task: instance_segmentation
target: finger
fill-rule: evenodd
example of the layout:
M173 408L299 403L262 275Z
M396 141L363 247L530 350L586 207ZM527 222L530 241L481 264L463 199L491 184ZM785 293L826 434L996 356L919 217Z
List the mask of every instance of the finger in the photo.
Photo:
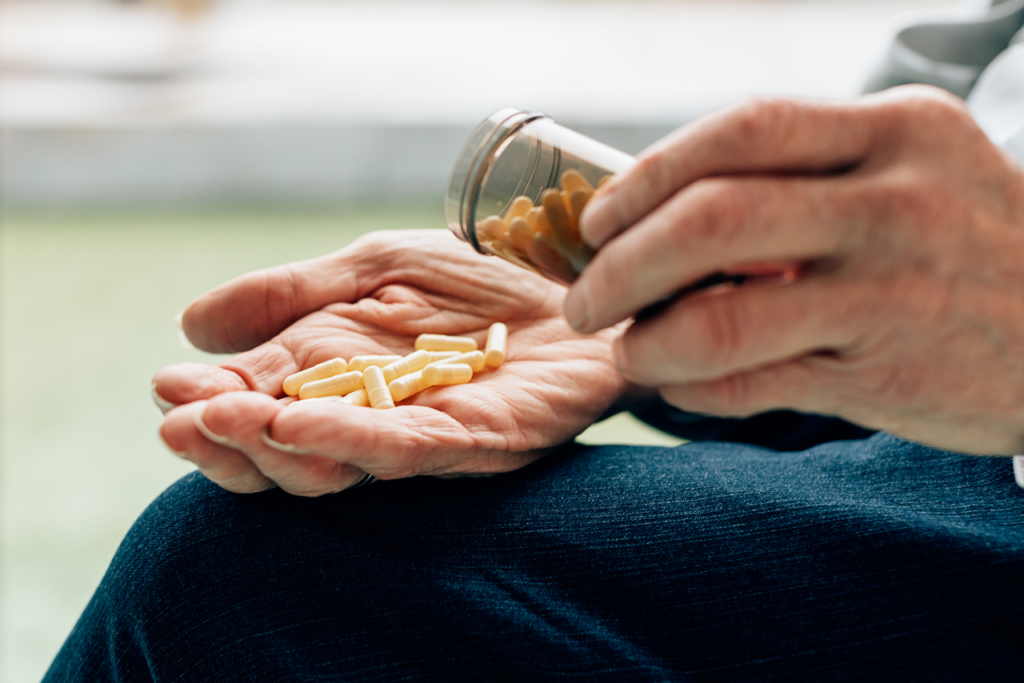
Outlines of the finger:
M380 479L394 479L425 475L487 473L511 471L543 456L541 452L513 453L502 452L503 440L491 432L474 433L444 412L420 406L402 406L389 410L378 410L335 403L318 403L304 407L300 404L282 412L275 419L271 433L274 441L329 457L354 466Z
M295 321L331 303L350 303L369 295L400 273L413 267L422 273L425 254L442 246L450 251L454 237L442 231L405 232L379 232L364 236L346 248L328 256L249 273L227 283L196 299L184 312L182 320L183 329L194 345L209 352L236 352L250 349L268 340Z
M175 406L211 398L216 395L227 392L246 391L249 387L245 380L237 373L221 367L195 363L181 363L164 368L154 375L152 386L154 400L165 414Z
M254 390L273 396L281 394L283 378L302 369L296 357L280 344L271 342L251 351L234 357L218 366L195 363L181 363L160 370L153 378L152 393L154 401L164 414L177 406L200 400L207 400L224 393ZM321 346L311 345L303 357L311 365L336 357L332 350ZM324 339L329 339L331 335L325 330Z
M278 396L283 394L283 382L286 377L302 369L333 358L339 355L325 344L309 344L310 348L304 349L303 358L305 365L288 349L276 339L261 345L250 351L238 354L221 364L220 369L225 372L230 372L242 378L247 387L270 396ZM325 327L321 337L326 342L333 341L337 333Z
M637 164L612 180L589 202L580 219L581 234L586 242L596 248L638 221L683 187L701 178L724 175L775 172L819 173L852 166L865 157L871 148L872 122L866 111L873 99L865 98L857 103L834 103L780 99L759 99L715 113L679 130L646 150L639 156Z
M857 214L852 192L835 179L752 177L701 181L685 189L599 252L571 289L564 304L568 321L580 332L589 333L607 327L718 271L742 272L743 265L781 261L797 263L835 254L849 243L852 232L847 226Z
M246 274L220 286L192 302L184 312L182 323L186 335L197 347L210 352L236 352L250 349L267 340L299 318L331 302L355 300L359 287L359 264L346 257L348 249L339 253L308 261L283 265Z
M274 483L262 474L254 464L240 451L222 443L215 443L204 436L197 426L196 420L206 405L206 401L198 401L170 410L160 430L160 435L171 450L182 457L193 462L208 479L228 490L238 493L252 493L274 488Z
M702 293L679 300L655 317L634 323L613 345L613 354L620 371L628 379L639 384L651 386L711 380L778 363L814 352L838 350L854 343L862 316L858 298L827 277L812 276L792 283L764 282L717 292Z
M662 386L658 391L666 402L684 411L723 417L745 417L772 410L789 409L818 414L834 415L836 406L829 390L832 383L829 373L823 373L814 361L814 355L708 381Z
M364 474L361 470L335 460L307 453L297 453L294 448L268 440L264 436L277 415L287 409L274 399L256 392L242 392L220 396L208 402L200 417L205 429L235 445L244 452L261 472L288 493L304 496L317 496L341 491L355 484Z

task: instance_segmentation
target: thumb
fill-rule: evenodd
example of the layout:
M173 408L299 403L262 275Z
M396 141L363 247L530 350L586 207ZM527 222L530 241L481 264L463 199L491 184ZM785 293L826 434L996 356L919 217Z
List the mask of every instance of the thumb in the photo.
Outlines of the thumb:
M297 320L331 303L351 303L365 296L379 286L382 274L387 272L394 250L387 248L398 241L389 233L374 233L360 239L345 249L320 258L278 266L246 274L222 285L199 297L188 306L182 317L182 329L196 347L212 353L235 353L251 349L270 339Z

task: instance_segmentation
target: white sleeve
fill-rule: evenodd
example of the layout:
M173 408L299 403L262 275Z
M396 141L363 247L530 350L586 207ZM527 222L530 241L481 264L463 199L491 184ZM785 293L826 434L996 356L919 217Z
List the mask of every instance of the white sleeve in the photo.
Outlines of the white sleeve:
M1024 41L1016 43L998 57L980 76L968 99L968 104L974 117L992 140L1007 150L1024 166Z
M872 92L903 84L922 83L941 87L962 97L967 97L983 70L1005 50L1024 23L1024 0L993 0L972 17L954 18L912 24L899 31L886 55L864 89Z

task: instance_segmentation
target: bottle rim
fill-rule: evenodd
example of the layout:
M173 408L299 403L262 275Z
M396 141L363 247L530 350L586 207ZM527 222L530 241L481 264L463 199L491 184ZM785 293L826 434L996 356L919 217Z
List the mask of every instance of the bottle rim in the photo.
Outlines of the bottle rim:
M477 126L460 151L450 176L446 193L445 217L449 229L459 238L471 244L477 252L484 253L476 237L474 217L480 189L494 154L514 135L524 126L539 119L549 117L542 113L525 111L513 108L506 108L493 113Z

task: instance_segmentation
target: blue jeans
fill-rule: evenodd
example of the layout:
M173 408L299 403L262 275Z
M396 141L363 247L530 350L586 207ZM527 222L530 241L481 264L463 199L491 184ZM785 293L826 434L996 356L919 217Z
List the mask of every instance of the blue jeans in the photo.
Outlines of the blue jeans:
M439 480L426 478L382 483L320 499L293 498L277 490L255 495L230 495L196 473L181 479L153 503L128 534L91 602L50 669L46 681L832 681L1024 681L1024 491L1015 485L1009 460L944 453L881 434L790 452L725 442L694 443L674 448L571 446L521 471L488 479Z

